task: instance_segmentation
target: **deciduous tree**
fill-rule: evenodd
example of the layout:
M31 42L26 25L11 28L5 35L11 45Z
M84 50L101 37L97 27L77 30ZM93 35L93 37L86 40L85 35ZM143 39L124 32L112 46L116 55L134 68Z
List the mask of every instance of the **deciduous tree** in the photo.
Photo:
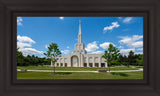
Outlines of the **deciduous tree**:
M109 69L109 73L110 71L110 66L112 62L113 61L117 59L117 58L120 54L118 48L114 47L113 44L109 44L109 46L108 51L107 49L104 53L104 55L102 55L102 58L106 59L105 60L105 62L107 62Z
M51 61L54 66L54 74L55 72L55 63L57 60L57 56L60 56L61 55L61 51L58 49L58 45L55 43L51 43L48 47L48 51L45 53L43 54L45 55L49 58L50 58Z

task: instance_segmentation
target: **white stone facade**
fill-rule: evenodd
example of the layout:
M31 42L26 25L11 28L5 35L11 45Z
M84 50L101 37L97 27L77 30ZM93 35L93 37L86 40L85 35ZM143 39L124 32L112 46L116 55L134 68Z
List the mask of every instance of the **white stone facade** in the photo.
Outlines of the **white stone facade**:
M102 55L104 54L87 54L86 49L85 51L85 46L82 42L81 26L81 21L79 21L79 31L78 38L78 42L79 43L75 44L75 50L73 50L73 52L68 55L64 55L56 58L58 58L58 59L56 63L55 64L56 67L107 67L107 63L103 61L106 59L102 58ZM51 65L52 66L53 66L52 62Z

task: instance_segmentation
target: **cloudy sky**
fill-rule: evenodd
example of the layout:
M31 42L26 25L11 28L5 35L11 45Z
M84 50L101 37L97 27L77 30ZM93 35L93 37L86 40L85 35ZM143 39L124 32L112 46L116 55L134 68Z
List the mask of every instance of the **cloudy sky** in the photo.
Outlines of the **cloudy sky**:
M121 54L126 55L127 55L130 50L134 51L137 54L142 54L143 52L143 17L17 17L17 46L21 52L25 55L31 55L33 54L40 57L44 57L43 53L47 51L47 46L51 43L57 43L63 55L71 53L74 49L74 44L78 42L77 40L78 36L78 28L79 20L81 20L82 30L82 41L85 45L85 48L89 54L103 54L104 51L107 50L109 44L111 43L120 50Z

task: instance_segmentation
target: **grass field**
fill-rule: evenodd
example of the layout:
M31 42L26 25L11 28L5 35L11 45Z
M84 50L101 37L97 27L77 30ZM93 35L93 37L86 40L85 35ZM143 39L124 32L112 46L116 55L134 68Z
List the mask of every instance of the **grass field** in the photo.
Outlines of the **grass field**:
M67 71L65 70L70 71L96 71L100 69L107 69L105 68L88 67L56 67L55 70L62 71ZM17 69L23 69L38 70L53 70L53 67L47 66L17 66ZM136 67L132 66L128 68L129 67L123 66L118 66L114 67L111 67L112 72L113 71L117 70L115 71L120 70L138 70L139 68L143 68L141 67Z
M25 72L17 71L17 79L143 79L143 71L133 72L114 72L114 73L112 72L111 74L107 73L101 73L85 72L56 72L58 73L54 75L52 74L50 73L52 72L33 72L29 71ZM96 71L100 69L105 69L109 70L107 68L85 67L55 67L56 71ZM53 67L47 66L17 66L17 69L21 69L38 70L53 70ZM144 67L140 67L130 66L129 68L125 66L114 66L116 67L111 67L111 71L129 70L138 70Z
M107 73L88 73L72 72L59 72L55 75L53 75L49 72L17 72L17 79L143 79L143 72L141 71L139 72L118 72L109 74Z

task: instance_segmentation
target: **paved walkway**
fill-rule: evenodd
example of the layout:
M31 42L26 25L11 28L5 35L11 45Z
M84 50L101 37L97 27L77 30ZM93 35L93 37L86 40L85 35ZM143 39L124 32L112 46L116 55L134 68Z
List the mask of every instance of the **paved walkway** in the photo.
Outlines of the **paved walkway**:
M143 69L138 69L140 70L125 70L113 71L109 71L112 72L132 72L143 71ZM56 72L89 72L98 73L98 71L60 71L56 70ZM53 70L26 70L28 71L41 72L53 72ZM22 71L19 69L17 69L17 71Z

